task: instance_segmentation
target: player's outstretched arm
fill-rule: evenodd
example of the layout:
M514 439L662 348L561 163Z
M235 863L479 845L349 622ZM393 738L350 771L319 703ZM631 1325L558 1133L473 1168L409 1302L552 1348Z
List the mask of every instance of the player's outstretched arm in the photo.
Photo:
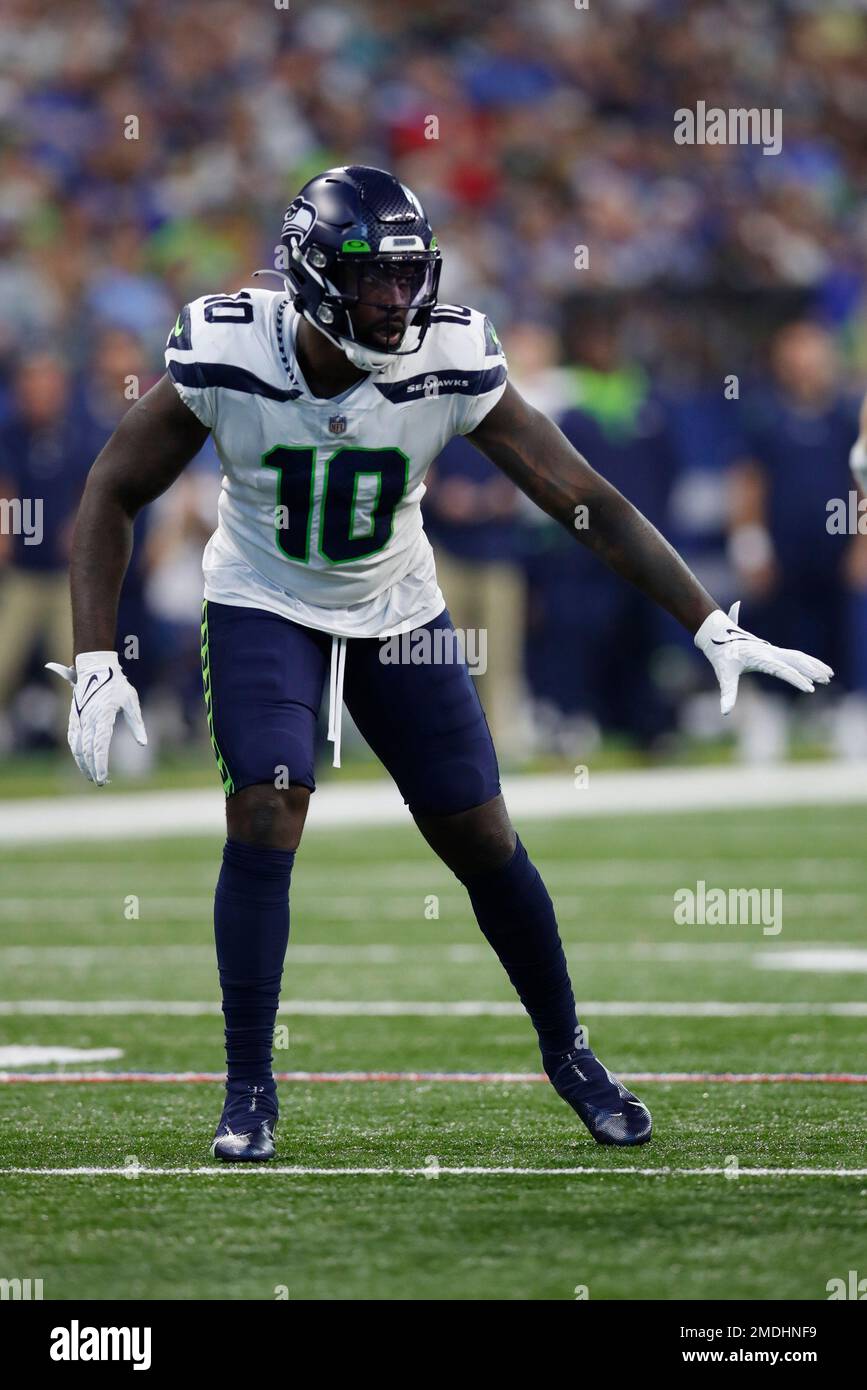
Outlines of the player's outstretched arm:
M182 401L166 375L130 408L92 465L77 516L71 553L71 587L75 653L107 648L114 643L119 594L132 549L133 523L139 509L166 491L201 448L209 432Z
M812 691L815 683L827 683L833 673L827 665L801 652L777 648L738 626L738 604L726 616L697 580L677 552L627 499L592 468L548 417L531 407L509 382L500 399L469 438L539 506L599 556L610 567L655 600L693 634L696 644L710 660L720 684L722 713L728 713L735 703L740 673L752 669L776 676L803 691Z
M147 742L136 692L123 675L114 645L119 595L132 550L134 519L141 507L163 493L197 454L209 432L181 400L168 378L164 376L125 416L91 467L77 517L71 555L71 586L74 639L73 665L48 664L74 687L67 737L79 769L100 786L108 780L108 753L116 716L122 711L139 743Z

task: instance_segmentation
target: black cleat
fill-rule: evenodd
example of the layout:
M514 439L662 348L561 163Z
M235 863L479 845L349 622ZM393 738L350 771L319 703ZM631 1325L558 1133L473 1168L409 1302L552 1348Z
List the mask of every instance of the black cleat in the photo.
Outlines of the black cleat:
M545 1060L546 1070L556 1091L575 1110L597 1143L621 1146L635 1146L648 1142L652 1134L652 1119L648 1108L609 1072L590 1049L582 1049Z
M263 1087L248 1086L240 1093L227 1093L225 1105L212 1145L212 1156L227 1162L266 1162L275 1156L274 1134L277 1122L276 1096L265 1096Z

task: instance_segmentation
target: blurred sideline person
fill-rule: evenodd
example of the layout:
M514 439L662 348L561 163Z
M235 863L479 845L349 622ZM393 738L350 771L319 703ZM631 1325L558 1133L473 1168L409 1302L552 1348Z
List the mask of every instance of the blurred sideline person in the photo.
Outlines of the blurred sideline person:
M745 403L746 424L743 456L731 470L729 555L743 599L749 602L750 621L762 628L769 626L787 644L804 644L835 668L844 689L852 687L856 594L867 585L867 537L838 535L828 526L830 501L848 498L852 483L847 461L855 428L855 403L839 388L840 366L832 337L821 325L803 319L780 329L771 345L772 382ZM755 684L739 715L740 752L749 760L771 760L785 755L790 730L789 703L780 690L768 691Z
M661 694L654 667L656 653L677 631L677 625L640 591L618 582L615 575L595 563L591 550L572 545L558 528L534 560L532 671L536 691L559 711L564 723L561 739L577 738L587 751L602 728L624 734L646 749L672 728L673 710ZM565 336L569 363L560 375L570 403L558 416L558 424L573 447L583 455L659 529L668 529L670 497L677 470L677 457L664 408L651 389L646 373L624 355L619 313L613 304L587 304L571 315ZM592 526L592 518L576 516L575 526Z
M26 357L14 375L10 415L0 430L0 497L3 501L3 523L0 529L0 715L5 716L36 648L67 648L73 637L68 585L69 550L74 519L93 454L76 425L67 370L56 356L45 350ZM65 738L67 710L63 701L58 708L58 738Z

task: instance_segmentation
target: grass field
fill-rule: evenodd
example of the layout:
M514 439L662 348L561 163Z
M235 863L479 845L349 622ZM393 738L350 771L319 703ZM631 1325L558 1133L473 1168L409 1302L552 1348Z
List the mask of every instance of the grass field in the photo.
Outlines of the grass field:
M279 1164L305 1171L224 1170L211 1161L207 1147L221 1105L219 1083L0 1084L0 1277L43 1278L45 1298L272 1298L281 1289L292 1299L571 1299L585 1285L591 1299L825 1298L828 1279L867 1269L867 1176L819 1175L818 1169L865 1169L865 1086L836 1084L643 1081L634 1087L654 1112L655 1140L637 1152L600 1149L548 1086L534 1083L423 1081L283 1082ZM864 1000L867 807L533 822L521 831L554 896L578 998L596 1050L617 1073L850 1073L867 1071L867 1010L838 1007ZM462 890L411 829L316 830L315 805L292 885L292 927L277 1066L286 1071L533 1073L539 1067L533 1035L475 924ZM219 1072L223 1056L209 913L221 842L212 840L67 845L0 851L0 1045L118 1049L119 1058L71 1064L70 1071ZM776 937L755 926L675 926L671 895L700 879L710 886L781 888L784 926ZM118 1171L74 1174L43 1171L80 1167ZM517 1169L589 1169L569 1175Z

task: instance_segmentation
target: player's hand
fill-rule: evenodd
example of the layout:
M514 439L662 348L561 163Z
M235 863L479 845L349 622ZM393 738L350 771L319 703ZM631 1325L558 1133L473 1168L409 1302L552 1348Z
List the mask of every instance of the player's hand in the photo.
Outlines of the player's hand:
M778 648L738 626L739 600L731 607L728 616L719 608L709 615L695 634L694 643L707 657L713 667L720 686L722 715L728 714L735 704L741 673L755 671L776 677L804 692L813 692L815 684L827 684L835 672L819 660L797 650Z
M71 668L51 661L45 667L59 674L73 686L68 729L68 742L74 758L81 772L98 785L104 785L108 780L109 748L118 711L122 711L132 733L138 743L145 746L147 738L141 714L138 695L121 670L117 653L108 651L79 654Z

